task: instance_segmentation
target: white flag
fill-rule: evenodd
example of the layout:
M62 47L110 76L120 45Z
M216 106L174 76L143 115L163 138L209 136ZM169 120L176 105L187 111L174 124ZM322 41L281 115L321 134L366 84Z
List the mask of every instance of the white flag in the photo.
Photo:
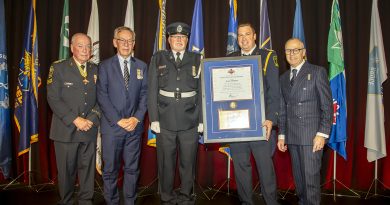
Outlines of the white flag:
M88 27L88 31L87 33L89 37L90 35L92 42L92 58L89 60L92 62L96 64L97 64L100 62L99 51L99 20L98 9L97 0L92 0L92 6L90 18Z
M387 70L383 45L382 31L381 28L377 0L373 0L371 21L370 36L368 82L366 116L365 139L364 145L367 149L367 160L371 162L387 156L385 138L384 119L383 92L382 83L386 80Z
M124 26L128 27L132 29L134 32L134 19L133 4L133 0L128 0L127 7L126 11L125 20Z
M99 50L99 20L98 9L97 0L92 0L92 6L90 18L88 28L88 30L87 35L91 37L92 45L92 56L90 60L92 62L96 64L100 63ZM101 137L100 128L98 134L97 138L96 157L96 169L101 176L102 173L102 154Z

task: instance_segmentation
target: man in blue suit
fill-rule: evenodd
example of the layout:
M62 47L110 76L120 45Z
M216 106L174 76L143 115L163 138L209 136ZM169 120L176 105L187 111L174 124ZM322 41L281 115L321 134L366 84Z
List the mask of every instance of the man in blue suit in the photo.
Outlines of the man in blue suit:
M103 164L104 196L107 204L112 205L119 204L119 195L117 185L117 179L122 158L124 162L124 182L123 186L124 200L125 205L133 205L136 199L136 191L139 174L139 163L141 143L141 137L144 129L143 124L144 116L147 109L147 67L145 63L138 59L131 56L135 43L135 32L127 27L117 27L114 32L113 46L118 50L116 55L100 63L97 87L97 98L103 114L101 121Z
M323 152L323 148L330 133L332 122L333 111L332 106L332 100L328 77L326 70L322 67L311 64L304 59L306 51L302 42L299 39L293 38L286 42L285 47L286 58L291 68L280 77L281 97L280 103L278 149L284 153L287 149L287 144L292 160L293 172L299 204L303 205L310 204L320 204L320 179L321 161Z

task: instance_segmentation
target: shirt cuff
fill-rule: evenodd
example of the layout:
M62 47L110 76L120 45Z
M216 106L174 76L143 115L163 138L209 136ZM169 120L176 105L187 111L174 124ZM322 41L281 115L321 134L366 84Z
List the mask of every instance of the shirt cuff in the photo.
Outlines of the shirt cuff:
M319 136L324 137L326 139L330 138L329 137L329 135L319 132L317 132L316 135Z
M285 139L285 135L281 134L282 135L278 135L278 139L280 140L284 140Z

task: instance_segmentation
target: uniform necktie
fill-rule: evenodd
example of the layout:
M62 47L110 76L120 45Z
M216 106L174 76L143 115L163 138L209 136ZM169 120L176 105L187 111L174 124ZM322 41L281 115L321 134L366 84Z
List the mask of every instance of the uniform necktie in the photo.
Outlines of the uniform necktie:
M292 73L293 75L290 81L290 85L293 86L294 84L295 79L297 75L297 69L292 69Z
M176 61L175 59L176 65L180 65L181 61L180 54L182 53L178 52L176 54Z
M129 62L126 60L124 60L124 78L126 89L128 89L129 80L130 76L127 64Z
M79 68L79 71L81 75L84 79L83 78L83 83L86 84L88 83L87 77L87 73L86 66L84 65L79 65L81 66L77 68Z

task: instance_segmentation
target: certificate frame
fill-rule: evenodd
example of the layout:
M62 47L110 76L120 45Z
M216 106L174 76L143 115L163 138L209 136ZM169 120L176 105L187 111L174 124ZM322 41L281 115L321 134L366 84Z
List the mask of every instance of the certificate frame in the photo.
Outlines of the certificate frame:
M201 59L201 65L202 73L201 77L202 91L202 109L204 129L204 143L222 143L266 140L266 128L262 126L265 119L265 111L263 83L263 76L261 60L261 56L250 56L228 57Z

